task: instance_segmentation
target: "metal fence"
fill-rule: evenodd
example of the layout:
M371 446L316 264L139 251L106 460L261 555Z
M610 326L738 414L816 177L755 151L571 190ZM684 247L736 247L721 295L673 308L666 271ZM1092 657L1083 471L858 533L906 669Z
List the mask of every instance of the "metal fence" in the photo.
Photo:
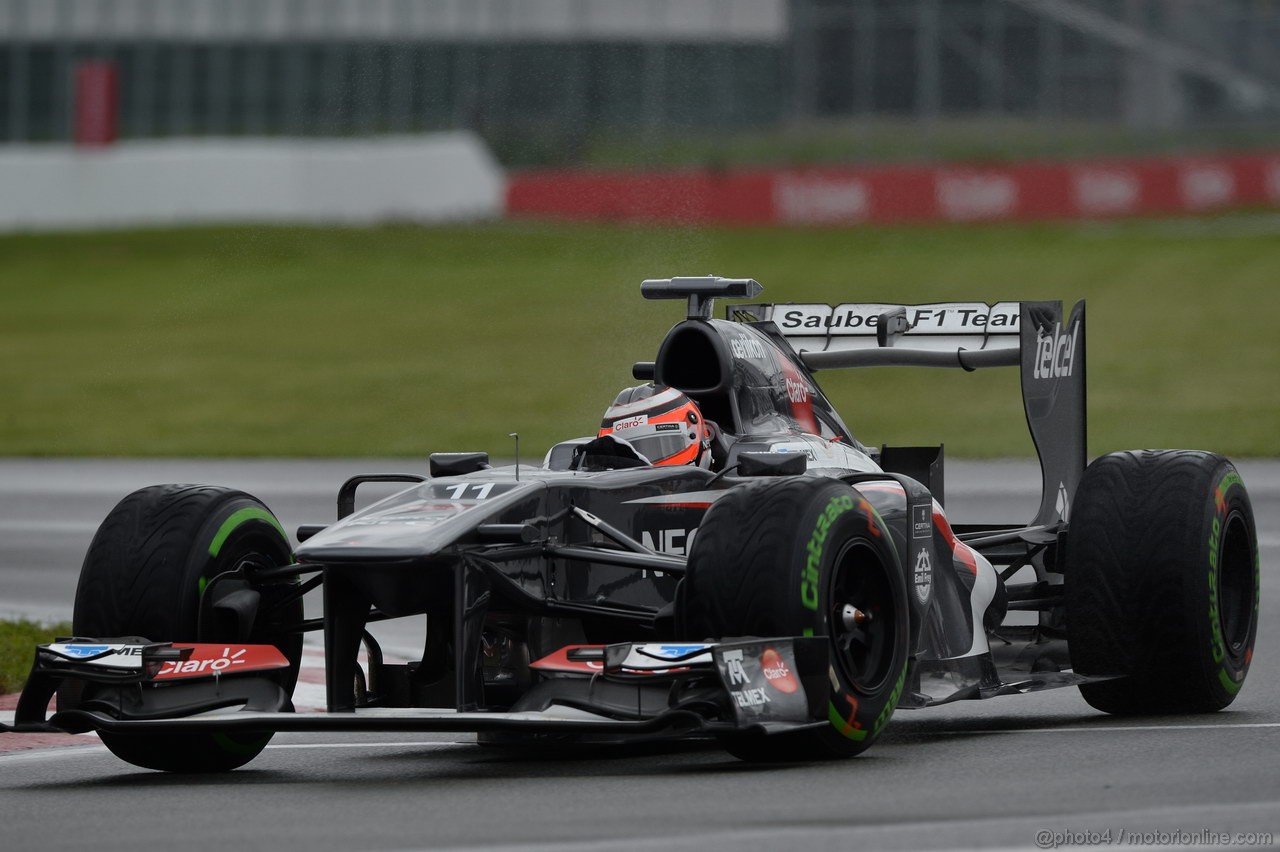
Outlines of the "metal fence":
M443 0L375 2L349 0L0 0L0 75L0 138L12 141L61 141L72 135L74 70L89 60L112 62L119 77L119 131L126 138L184 135L348 135L465 127L498 134L558 129L576 134L600 127L757 126L777 121L783 100L781 60L786 8L781 0Z
M118 128L121 138L203 135L357 135L471 127L493 140L518 140L525 159L572 159L574 147L593 133L638 133L660 138L698 130L774 128L802 122L893 116L922 121L974 116L1112 122L1135 128L1174 128L1207 124L1274 125L1280 115L1280 3L1275 0L0 0L0 140L15 142L67 141L73 134L75 68L85 61L106 60L119 79Z
M795 72L793 113L801 116L904 114L925 119L959 115L1030 116L1058 120L1121 121L1135 128L1175 127L1207 122L1273 122L1280 113L1280 3L1269 0L793 0L791 34Z

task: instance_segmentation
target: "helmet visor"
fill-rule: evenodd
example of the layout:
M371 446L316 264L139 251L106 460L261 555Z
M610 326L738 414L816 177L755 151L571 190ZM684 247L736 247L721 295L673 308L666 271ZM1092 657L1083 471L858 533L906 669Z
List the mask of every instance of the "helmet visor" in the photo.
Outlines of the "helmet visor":
M682 431L673 433L656 434L640 437L628 437L627 439L638 451L652 462L658 463L678 455L691 448L694 442Z

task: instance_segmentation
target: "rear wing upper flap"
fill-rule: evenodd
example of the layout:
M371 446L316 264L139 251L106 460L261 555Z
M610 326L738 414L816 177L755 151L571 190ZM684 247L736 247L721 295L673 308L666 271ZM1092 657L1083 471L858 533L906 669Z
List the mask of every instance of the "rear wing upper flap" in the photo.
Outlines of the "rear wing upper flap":
M794 349L800 361L811 370L874 366L919 366L975 368L1001 366L1020 366L1022 396L1029 429L1039 456L1043 480L1042 501L1032 524L1050 524L1068 520L1074 493L1087 461L1085 349L1085 307L1082 299L1065 318L1061 301L950 302L919 305L897 305L881 303L811 304L750 304L729 306L727 318L741 322L771 322Z
M740 321L772 321L811 369L902 365L979 367L1017 364L1021 302L952 302L923 305L898 305L882 303L810 304L765 304L737 305L730 307L730 318ZM966 356L978 356L972 363L966 363Z

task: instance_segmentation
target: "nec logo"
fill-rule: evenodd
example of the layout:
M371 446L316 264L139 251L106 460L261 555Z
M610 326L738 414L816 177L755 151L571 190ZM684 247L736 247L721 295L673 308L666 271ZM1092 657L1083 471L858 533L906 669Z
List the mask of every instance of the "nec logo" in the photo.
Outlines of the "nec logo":
M1072 376L1077 354L1078 339L1080 326L1076 324L1069 335L1062 332L1061 323L1055 323L1052 334L1046 334L1038 329L1033 365L1033 377L1038 380Z
M697 528L691 530L681 529L671 529L652 531L642 531L641 537L643 545L651 550L668 555L679 556L686 556L691 547Z

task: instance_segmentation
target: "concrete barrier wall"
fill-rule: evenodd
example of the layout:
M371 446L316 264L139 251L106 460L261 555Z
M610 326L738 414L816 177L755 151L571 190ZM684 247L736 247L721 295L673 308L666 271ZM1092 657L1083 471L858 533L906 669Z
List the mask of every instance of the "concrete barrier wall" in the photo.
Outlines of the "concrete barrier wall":
M1064 162L1030 162L995 165L900 165L709 171L608 172L567 170L518 173L508 181L507 214L514 217L606 221L772 225L845 225L861 223L1081 219L1219 211L1246 207L1280 206L1280 154L1280 150L1238 154L1099 159Z
M496 218L503 214L504 175L479 138L465 132L420 136L346 140L173 140L123 143L103 148L74 148L67 146L0 146L0 231L140 226L226 222L376 223L382 221L451 221Z

